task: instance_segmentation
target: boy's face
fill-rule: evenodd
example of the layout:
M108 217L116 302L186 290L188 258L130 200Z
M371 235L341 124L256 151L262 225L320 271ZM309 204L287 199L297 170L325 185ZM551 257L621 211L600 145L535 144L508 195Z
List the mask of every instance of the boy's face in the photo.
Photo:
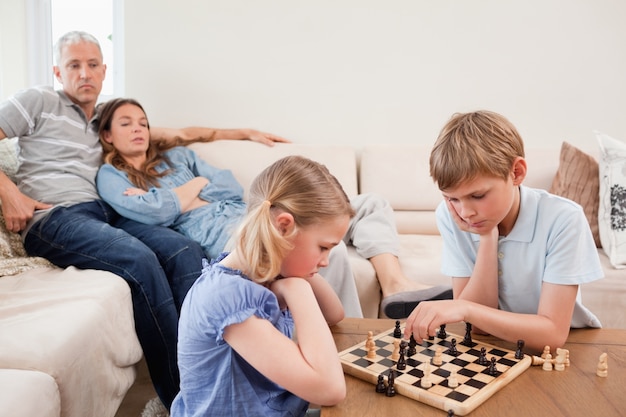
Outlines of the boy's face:
M498 227L501 235L506 236L514 226L519 211L520 201L518 184L511 175L505 180L500 177L486 176L479 176L474 179L465 182L453 188L441 191L451 212L458 214L457 222L463 230L482 235L487 233Z

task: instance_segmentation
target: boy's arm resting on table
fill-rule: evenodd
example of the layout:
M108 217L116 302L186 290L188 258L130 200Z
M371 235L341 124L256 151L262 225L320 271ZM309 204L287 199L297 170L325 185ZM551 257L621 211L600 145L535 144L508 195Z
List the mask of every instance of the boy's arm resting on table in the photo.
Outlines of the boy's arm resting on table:
M529 349L539 350L547 345L554 348L563 346L569 334L571 319L578 289L578 285L563 285L543 283L537 314L525 314L508 312L486 306L467 300L445 300L420 303L410 315L406 323L406 335L414 334L418 342L434 334L440 325L463 321L471 323L487 333L504 340L512 342L522 339Z
M207 142L218 140L249 140L261 143L270 146L277 142L288 143L291 141L276 135L252 129L218 129L203 127L170 128L152 127L150 129L151 140L164 140L169 142L180 138L183 142L197 138L202 138L202 141Z
M243 322L229 326L225 329L224 338L228 344L256 369L268 378L304 400L321 405L334 405L344 399L346 390L342 369L332 335L318 304L313 288L304 278L284 278L272 283L272 291L286 303L292 314L297 332L297 343L276 329L269 321L253 316Z

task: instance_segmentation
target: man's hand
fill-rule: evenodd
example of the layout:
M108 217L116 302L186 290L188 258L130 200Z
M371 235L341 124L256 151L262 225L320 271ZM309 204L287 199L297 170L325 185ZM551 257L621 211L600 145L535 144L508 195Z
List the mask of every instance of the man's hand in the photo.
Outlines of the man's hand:
M23 194L18 191L9 195L5 195L2 201L2 210L6 225L7 230L17 233L24 229L29 220L32 219L35 210L40 210L52 208L52 205L40 202L32 199Z

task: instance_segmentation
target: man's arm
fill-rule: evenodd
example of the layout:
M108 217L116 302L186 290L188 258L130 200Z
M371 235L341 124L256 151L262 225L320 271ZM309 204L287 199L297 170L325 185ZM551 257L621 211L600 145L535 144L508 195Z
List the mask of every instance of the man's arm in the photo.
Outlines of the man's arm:
M184 141L197 138L202 138L202 140L207 142L217 140L250 140L272 146L275 142L289 143L290 141L279 136L268 133L262 132L252 129L217 129L202 127L190 127L178 129L170 128L150 127L151 139L158 140L165 140L169 142L178 138Z
M48 204L44 204L34 200L21 193L17 187L9 177L4 172L0 170L0 200L2 203L2 211L5 221L7 230L17 233L25 228L27 223L33 216L35 210L51 208L52 206ZM1 128L0 131L0 140L4 140L7 136Z

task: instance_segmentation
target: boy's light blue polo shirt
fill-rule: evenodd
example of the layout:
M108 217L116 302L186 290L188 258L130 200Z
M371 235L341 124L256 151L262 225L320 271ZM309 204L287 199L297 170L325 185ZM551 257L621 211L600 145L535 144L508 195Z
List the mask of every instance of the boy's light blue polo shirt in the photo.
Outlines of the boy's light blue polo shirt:
M593 238L586 218L582 209L577 203L551 194L547 191L520 186L520 210L516 223L508 236L500 238L498 252L499 284L499 309L518 313L537 314L542 282L567 285L579 285L603 278L603 273ZM441 202L436 211L437 223L443 238L442 273L452 277L470 277L475 264L480 235L461 231L454 222L444 202ZM581 304L580 288L570 326L575 327L602 327L597 317Z

